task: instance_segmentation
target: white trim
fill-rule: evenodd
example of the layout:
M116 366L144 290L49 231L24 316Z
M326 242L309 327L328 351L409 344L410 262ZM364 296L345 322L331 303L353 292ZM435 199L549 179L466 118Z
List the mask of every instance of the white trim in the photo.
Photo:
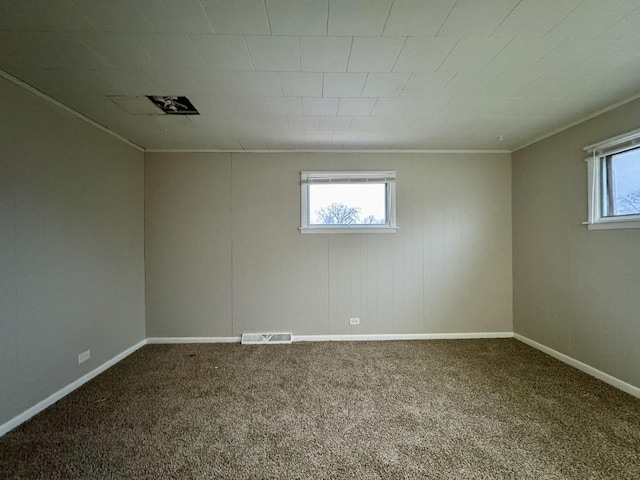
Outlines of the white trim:
M241 343L241 336L233 337L151 337L146 340L147 344L179 344L202 343Z
M147 340L143 340L120 353L93 370L34 405L4 424L0 425L0 437L30 419L34 416L55 403L72 392L98 375L122 360L146 344Z
M514 332L514 338L561 361L598 379L606 383L635 397L640 398L640 388L632 385L573 358L521 335Z
M292 335L292 342L313 342L336 341L376 341L399 340L426 340L449 339L472 339L495 338L509 338L513 337L513 332L472 332L468 333L437 333L415 334L359 334L353 335L349 334L331 335ZM147 338L146 344L178 344L201 343L241 343L241 336L232 336L230 337L157 337Z
M90 118L53 98L41 91L1 69L0 70L0 76L21 87L70 114L81 120L82 120L138 150L144 152L145 149Z
M358 225L356 226L330 227L322 226L315 226L299 227L300 233L303 234L361 234L384 233L382 234L396 233L399 229L399 227L391 226L376 226Z
M625 229L635 229L640 228L640 216L633 216L636 220L625 221L617 220L613 221L613 220L606 221L603 219L598 223L582 222L587 225L589 230L602 230Z
M619 152L613 151L609 151L609 148L614 147L618 147L619 150L625 150L631 147L627 145L623 146L620 145L636 141L636 140L640 139L640 128L632 131L598 142L588 146L584 147L584 150L588 152L594 152L598 153L602 150L607 150L606 154L609 155ZM604 155L602 152L600 155Z
M396 171L301 171L300 175L301 201L301 215L300 232L304 234L317 234L322 233L326 234L343 233L396 233L397 228L396 217ZM373 183L385 185L385 224L358 224L350 225L342 224L334 225L310 224L310 189L313 184L333 183L346 185L351 184L353 179L353 185L360 185L364 183Z
M475 339L498 338L509 338L513 337L513 332L474 332L470 333L439 333L417 334L357 334L353 335L349 334L341 335L293 335L293 342L314 342L337 341L379 341L402 340L429 340L452 339Z
M631 102L640 98L640 93L634 95L588 115L568 124L563 127L554 130L546 134L519 147L512 149L510 153L513 153L546 139L596 117Z
M255 149L238 150L228 149L158 149L148 148L144 152L153 153L275 153L273 154L282 153L418 153L441 154L510 154L511 150L440 150L418 149L316 149L292 149L288 150L280 149L267 150Z
M640 228L640 215L621 215L609 217L602 216L603 195L602 176L601 172L604 159L613 152L601 153L597 154L595 144L584 149L588 149L594 154L584 159L587 164L588 194L588 220L581 223L587 226L589 230L603 230ZM614 138L636 138L640 137L640 130L622 135ZM611 139L596 144L605 146L615 144ZM636 145L633 149L639 149Z

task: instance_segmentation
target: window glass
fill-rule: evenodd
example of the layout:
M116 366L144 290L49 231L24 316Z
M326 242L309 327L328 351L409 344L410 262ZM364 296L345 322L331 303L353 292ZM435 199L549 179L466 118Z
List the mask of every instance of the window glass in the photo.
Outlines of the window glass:
M386 184L313 184L309 186L309 224L314 225L329 225L387 224L386 201Z
M602 217L614 217L640 214L640 148L636 148L605 157L602 162Z

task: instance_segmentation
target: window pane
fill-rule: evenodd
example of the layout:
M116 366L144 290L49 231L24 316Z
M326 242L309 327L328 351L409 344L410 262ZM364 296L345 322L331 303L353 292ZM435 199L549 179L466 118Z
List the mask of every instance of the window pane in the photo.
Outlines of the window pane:
M386 184L310 184L309 189L309 224L314 225L329 225L386 224Z
M603 216L615 216L636 215L640 214L640 147L607 157L605 161L603 180L604 197Z

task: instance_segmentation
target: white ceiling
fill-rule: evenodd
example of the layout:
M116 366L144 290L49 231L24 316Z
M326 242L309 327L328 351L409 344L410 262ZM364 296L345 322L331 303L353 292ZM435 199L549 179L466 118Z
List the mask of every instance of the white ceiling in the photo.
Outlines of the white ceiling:
M492 149L511 150L610 105L640 93L640 0L0 0L0 68L146 149ZM202 115L189 117L131 115L108 98L113 95L187 95Z

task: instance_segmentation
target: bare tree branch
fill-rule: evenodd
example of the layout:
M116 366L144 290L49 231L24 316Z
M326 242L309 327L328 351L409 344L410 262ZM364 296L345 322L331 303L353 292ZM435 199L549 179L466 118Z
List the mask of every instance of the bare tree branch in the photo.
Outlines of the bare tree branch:
M359 220L360 209L356 207L350 207L344 204L334 202L327 206L320 209L315 212L317 216L316 223L321 224L339 224L344 225L357 223Z

